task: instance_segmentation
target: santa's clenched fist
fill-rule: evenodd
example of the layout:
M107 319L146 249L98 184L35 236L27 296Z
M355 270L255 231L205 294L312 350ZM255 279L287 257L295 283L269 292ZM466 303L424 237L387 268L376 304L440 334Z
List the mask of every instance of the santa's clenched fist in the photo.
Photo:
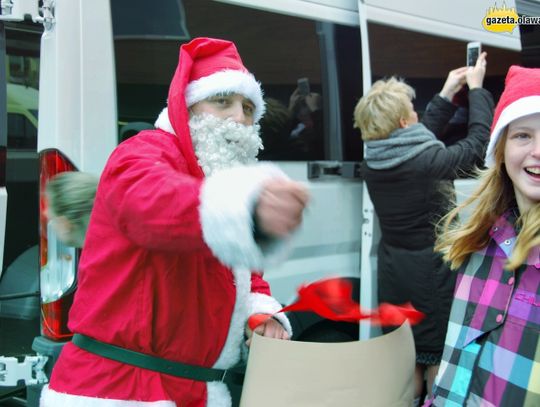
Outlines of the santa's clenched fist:
M309 196L307 188L301 183L289 180L278 179L269 181L264 185L255 209L255 214L258 226L261 232L271 237L283 238L287 236L295 230L301 223L303 211L309 201Z

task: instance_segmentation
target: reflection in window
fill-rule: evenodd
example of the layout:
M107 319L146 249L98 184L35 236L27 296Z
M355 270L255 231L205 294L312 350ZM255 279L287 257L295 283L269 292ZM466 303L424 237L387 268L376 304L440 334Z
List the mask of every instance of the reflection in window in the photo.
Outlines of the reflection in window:
M294 89L287 106L276 98L266 97L266 112L260 123L261 127L261 137L263 141L264 150L259 153L259 160L320 160L324 158L324 145L322 99L320 93L312 92L306 95L300 95L298 89Z
M35 150L37 147L37 129L28 118L21 114L15 113L8 113L8 148L21 149L30 149Z
M8 62L7 65L8 68L6 78L8 83L23 85L37 89L39 84L39 59L31 56L11 55L7 55Z
M205 0L183 0L187 28L192 38L200 36L222 38L234 41L238 48L244 63L261 83L266 97L271 100L268 114L270 118L261 124L265 147L260 158L278 160L324 159L324 144L322 110L318 108L307 118L303 101L291 106L291 100L299 78L309 78L311 92L318 94L322 105L324 98L321 81L321 56L315 21ZM148 122L153 123L166 104L168 86L178 61L179 41L154 36L152 40L132 40L127 38L115 40L115 47L118 99L118 119L123 122ZM273 120L272 116L276 108L279 119L267 128L267 123ZM282 128L277 129L278 123L282 123Z

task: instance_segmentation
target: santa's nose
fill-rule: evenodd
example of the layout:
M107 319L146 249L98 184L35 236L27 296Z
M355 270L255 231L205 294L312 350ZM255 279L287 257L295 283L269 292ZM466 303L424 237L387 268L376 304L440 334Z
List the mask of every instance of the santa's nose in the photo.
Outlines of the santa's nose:
M229 118L233 119L236 122L244 125L248 125L252 124L251 122L251 118L249 118L246 114L244 110L243 104L240 102L235 102L230 108L230 113Z

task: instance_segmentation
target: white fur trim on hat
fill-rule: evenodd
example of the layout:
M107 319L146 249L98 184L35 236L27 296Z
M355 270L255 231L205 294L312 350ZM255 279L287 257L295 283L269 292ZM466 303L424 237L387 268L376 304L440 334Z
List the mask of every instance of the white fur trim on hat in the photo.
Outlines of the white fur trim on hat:
M505 127L513 121L519 118L536 113L540 113L540 95L534 95L521 98L508 105L501 113L492 133L490 139L486 153L485 164L488 167L492 167L495 163L495 155L494 157L495 147L501 136Z
M254 238L253 214L255 206L265 182L271 179L289 179L276 165L259 163L251 166L240 166L218 171L206 178L201 189L199 214L204 240L214 254L223 264L233 268L238 267L244 267L253 270L264 270L266 266L283 261L289 253L291 245L291 238L273 239L263 245L259 245Z
M253 75L247 72L243 72L238 70L223 70L190 82L187 86L185 91L186 105L189 107L196 103L219 93L237 93L242 95L251 100L255 104L254 121L258 122L263 115L265 110L265 104L263 98L263 93L259 82L257 82Z

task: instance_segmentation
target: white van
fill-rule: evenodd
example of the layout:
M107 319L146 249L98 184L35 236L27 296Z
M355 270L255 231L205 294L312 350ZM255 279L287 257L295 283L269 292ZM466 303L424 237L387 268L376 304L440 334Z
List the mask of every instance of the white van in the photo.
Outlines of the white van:
M146 123L152 123L165 105L169 83L177 63L179 44L197 36L219 37L235 41L246 65L261 82L270 106L267 118L262 123L262 134L267 146L259 158L274 161L291 177L309 184L313 199L296 239L291 258L284 264L264 272L274 294L284 305L294 300L297 286L322 278L345 277L354 282L354 296L369 308L375 304L375 259L378 230L373 208L358 170L363 155L361 137L352 126L352 112L357 101L374 80L394 74L405 77L417 91L416 108L421 113L428 101L441 87L450 69L464 65L467 41L479 41L488 52L489 68L485 84L497 98L502 90L504 77L509 66L520 62L520 36L517 28L511 33L494 33L483 30L481 22L488 9L496 5L492 0L469 1L327 0L164 0L152 3L145 0L44 0L40 20L45 26L40 45L39 124L37 148L39 153L40 187L55 173L67 170L87 171L99 175L110 153L118 142ZM75 278L77 253L59 245L41 213L40 222L40 260L34 271L42 280L55 283L41 286L42 335L34 339L33 350L50 358L45 371L50 371L63 342L71 337L66 325L70 299L76 286ZM321 104L308 138L279 138L281 129L272 118L272 110L286 108L300 78L308 78L310 90L321 95ZM375 335L369 326L336 323L303 313L292 315L296 338L302 340L352 340ZM21 8L12 10L14 20L26 14L36 16L37 0L13 0ZM28 405L35 405L39 388L39 384L28 387ZM505 6L514 7L514 1L507 1ZM119 122L124 131L119 134Z

